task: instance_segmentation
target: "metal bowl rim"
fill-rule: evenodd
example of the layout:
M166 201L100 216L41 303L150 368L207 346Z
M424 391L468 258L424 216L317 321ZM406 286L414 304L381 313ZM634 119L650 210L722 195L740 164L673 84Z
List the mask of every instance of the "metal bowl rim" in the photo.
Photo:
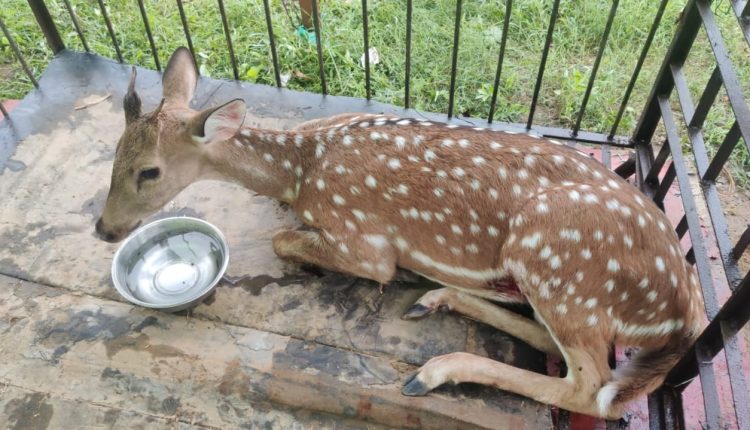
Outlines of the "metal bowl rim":
M141 226L130 234L120 245L114 255L111 267L111 279L118 293L130 302L146 308L159 309L166 309L179 308L189 304L203 297L211 291L218 283L225 273L229 260L229 248L225 236L216 226L205 220L188 216L179 216L162 218ZM203 289L194 297L179 302L159 304L141 301L130 294L119 282L116 277L117 269L117 263L121 253L129 243L145 230L156 227L160 224L176 220L185 220L202 224L212 230L223 247L224 255L222 265L215 278Z

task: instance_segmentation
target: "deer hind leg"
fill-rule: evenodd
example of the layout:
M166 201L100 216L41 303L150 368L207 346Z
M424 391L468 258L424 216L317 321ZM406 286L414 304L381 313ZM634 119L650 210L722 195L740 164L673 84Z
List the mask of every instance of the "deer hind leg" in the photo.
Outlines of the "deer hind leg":
M444 383L455 383L469 382L492 386L530 398L540 402L576 412L594 416L601 416L597 407L596 396L599 389L608 379L608 371L601 372L602 364L607 365L606 347L605 353L594 356L581 348L570 348L560 347L568 365L568 375L563 378L548 376L529 371L483 357L463 352L456 352L431 359L406 381L402 390L403 395L416 396L424 395ZM617 419L622 416L622 410L612 410L602 418Z
M409 308L402 318L407 319L418 319L434 313L437 309L445 309L457 312L470 318L487 324L522 340L538 350L560 357L560 351L546 328L536 322L523 317L511 311L496 305L486 300L452 288L442 288L427 292L413 305Z
M393 277L396 271L396 252L390 244L378 242L373 244L358 236L347 236L347 242L340 241L332 234L315 230L284 230L273 236L273 247L276 254L281 258L302 263L310 264L330 270L376 281L382 284L388 283Z

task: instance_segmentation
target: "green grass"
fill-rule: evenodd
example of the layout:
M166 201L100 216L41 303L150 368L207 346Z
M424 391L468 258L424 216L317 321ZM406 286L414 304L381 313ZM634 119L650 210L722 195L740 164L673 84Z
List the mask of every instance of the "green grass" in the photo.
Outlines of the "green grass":
M609 0L574 1L562 0L534 123L567 127L574 125L611 4ZM657 8L657 0L623 0L620 5L582 125L585 130L609 132ZM496 0L465 0L461 34L455 110L458 114L487 118L505 11L503 2ZM414 2L411 90L413 107L424 111L447 112L455 0L418 0ZM515 0L495 117L497 121L526 122L550 14L552 0ZM359 63L363 48L360 1L352 0L321 0L321 15L324 58L329 94L365 97L364 72ZM378 49L382 61L371 70L374 100L403 105L405 49L405 0L370 0L370 46ZM241 80L271 85L275 83L261 0L225 0ZM233 74L215 0L185 0L185 7L202 74L230 80ZM282 73L292 75L288 88L317 92L321 91L315 45L295 35L294 27L281 6L281 0L272 0L272 15ZM672 36L684 0L670 2L617 133L625 136L632 133ZM108 1L109 12L126 62L155 68L136 0ZM38 77L51 57L25 0L5 0L1 14ZM163 66L174 48L186 44L175 1L145 0ZM726 1L718 0L714 8L748 99L750 95L750 53ZM72 0L92 51L101 55L116 58L96 1ZM21 97L32 88L14 59L6 40L0 37L0 79L0 99ZM713 67L713 58L705 36L702 32L685 68L692 95L697 100ZM707 144L715 149L733 121L724 92L718 105L711 110L705 131ZM51 0L47 3L69 49L83 50L62 1ZM732 157L733 177L741 184L750 185L750 157L742 146Z

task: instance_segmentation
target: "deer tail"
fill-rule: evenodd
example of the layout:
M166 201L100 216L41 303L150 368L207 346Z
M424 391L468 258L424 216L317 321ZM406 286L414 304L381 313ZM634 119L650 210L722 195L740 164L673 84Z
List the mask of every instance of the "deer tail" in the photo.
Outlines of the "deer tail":
M680 336L680 339L673 340L661 348L650 350L642 350L628 363L614 372L613 379L600 388L597 394L597 406L602 416L606 416L608 411L643 395L649 394L658 388L664 381L668 372L677 364L694 340L692 336L684 337Z

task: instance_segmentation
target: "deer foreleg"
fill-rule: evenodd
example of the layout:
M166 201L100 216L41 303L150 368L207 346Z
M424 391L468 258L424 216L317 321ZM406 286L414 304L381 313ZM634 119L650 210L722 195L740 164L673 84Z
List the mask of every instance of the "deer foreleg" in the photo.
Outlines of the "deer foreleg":
M318 266L326 269L376 281L384 285L393 279L396 270L396 255L394 249L388 244L376 247L357 236L350 235L346 237L346 241L339 240L331 234L317 231L285 230L278 233L273 237L273 245L275 253L280 257L289 260Z
M404 315L403 319L417 319L433 313L439 309L451 310L464 315L472 319L482 322L522 340L536 349L560 357L560 351L547 330L538 323L492 303L486 300L452 288L443 288L429 291L410 307Z

